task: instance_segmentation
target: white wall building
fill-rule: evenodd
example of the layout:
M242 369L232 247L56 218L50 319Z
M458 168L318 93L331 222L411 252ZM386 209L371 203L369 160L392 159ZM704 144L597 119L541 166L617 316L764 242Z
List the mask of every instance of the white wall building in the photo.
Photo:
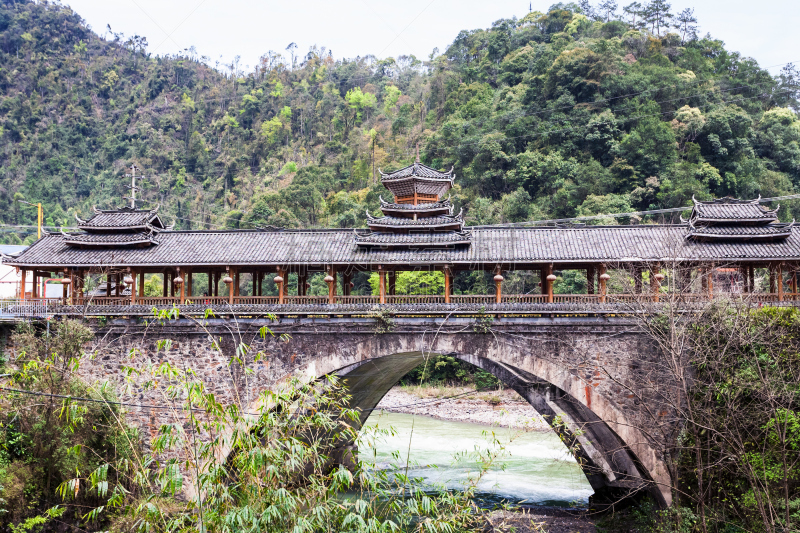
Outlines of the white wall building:
M13 245L0 245L0 299L11 299L20 297L20 290L21 274L17 272L16 268L8 265L3 261L4 256L14 256L20 253L27 248L27 246ZM44 283L45 293L47 298L61 298L63 295L63 285L56 283ZM27 277L25 291L28 295L32 294L33 288L33 283L32 276Z

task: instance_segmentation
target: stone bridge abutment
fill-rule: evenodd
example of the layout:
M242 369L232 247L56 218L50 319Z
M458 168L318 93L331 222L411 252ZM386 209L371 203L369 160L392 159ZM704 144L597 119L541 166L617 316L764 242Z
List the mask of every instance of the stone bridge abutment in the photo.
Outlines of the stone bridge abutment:
M659 374L658 353L633 319L592 317L502 319L485 328L466 318L430 318L396 319L388 333L375 333L375 319L285 319L271 323L265 320L207 320L203 324L183 319L160 325L143 325L140 321L116 320L96 329L96 357L81 368L88 380L107 380L123 385L121 366L164 361L192 369L223 402L237 402L251 410L259 394L295 373L317 378L333 373L342 377L352 396L352 406L362 410L362 424L385 394L406 373L435 354L449 354L490 372L532 404L575 453L599 499L614 499L634 491L645 490L664 506L670 503L668 472L658 451L662 447L648 430L637 395L631 393L642 379L669 379ZM164 401L162 391L144 389L142 376L123 401L145 405L131 408L130 419L142 429L145 438L167 422L170 413L150 407ZM258 362L250 362L251 372L245 373L232 358L240 341L263 353ZM266 324L274 334L262 338L257 331ZM157 343L168 338L169 350ZM665 411L667 406L654 406L651 411ZM213 349L212 338L222 348Z

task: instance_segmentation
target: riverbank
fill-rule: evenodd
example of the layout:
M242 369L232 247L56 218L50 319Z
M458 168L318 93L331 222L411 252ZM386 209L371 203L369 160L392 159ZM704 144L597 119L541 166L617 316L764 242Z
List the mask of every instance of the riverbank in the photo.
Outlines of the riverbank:
M488 518L493 531L513 531L517 533L596 533L596 527L594 522L595 516L583 511L573 511L550 508L528 509L516 511L497 511Z
M548 424L525 400L512 390L508 389L497 391L475 392L474 388L449 386L397 386L391 389L376 407L389 412L420 415L445 420L528 430L550 430Z

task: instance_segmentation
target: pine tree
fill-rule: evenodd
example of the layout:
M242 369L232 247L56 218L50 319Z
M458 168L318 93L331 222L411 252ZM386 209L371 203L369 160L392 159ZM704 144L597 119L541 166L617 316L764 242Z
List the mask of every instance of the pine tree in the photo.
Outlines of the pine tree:
M671 12L671 4L664 0L651 0L649 4L645 7L644 13L644 17L651 26L651 32L660 38L662 30L667 30L670 26L669 21L675 17Z
M678 23L674 26L681 32L681 38L683 44L688 40L694 40L697 36L697 20L694 14L694 8L686 8L678 14L677 19Z

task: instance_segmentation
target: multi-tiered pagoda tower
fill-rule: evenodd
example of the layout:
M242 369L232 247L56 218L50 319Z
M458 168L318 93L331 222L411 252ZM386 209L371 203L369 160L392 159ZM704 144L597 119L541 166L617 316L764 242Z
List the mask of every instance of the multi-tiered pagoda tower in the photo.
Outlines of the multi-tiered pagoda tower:
M381 210L385 216L375 218L367 212L369 231L356 232L356 241L359 246L376 247L436 248L469 245L472 233L464 230L464 220L461 212L453 216L453 207L449 199L443 197L453 185L455 177L452 168L447 172L441 172L417 162L411 165L391 173L381 173L381 182L394 196L394 203L388 203L381 198Z

